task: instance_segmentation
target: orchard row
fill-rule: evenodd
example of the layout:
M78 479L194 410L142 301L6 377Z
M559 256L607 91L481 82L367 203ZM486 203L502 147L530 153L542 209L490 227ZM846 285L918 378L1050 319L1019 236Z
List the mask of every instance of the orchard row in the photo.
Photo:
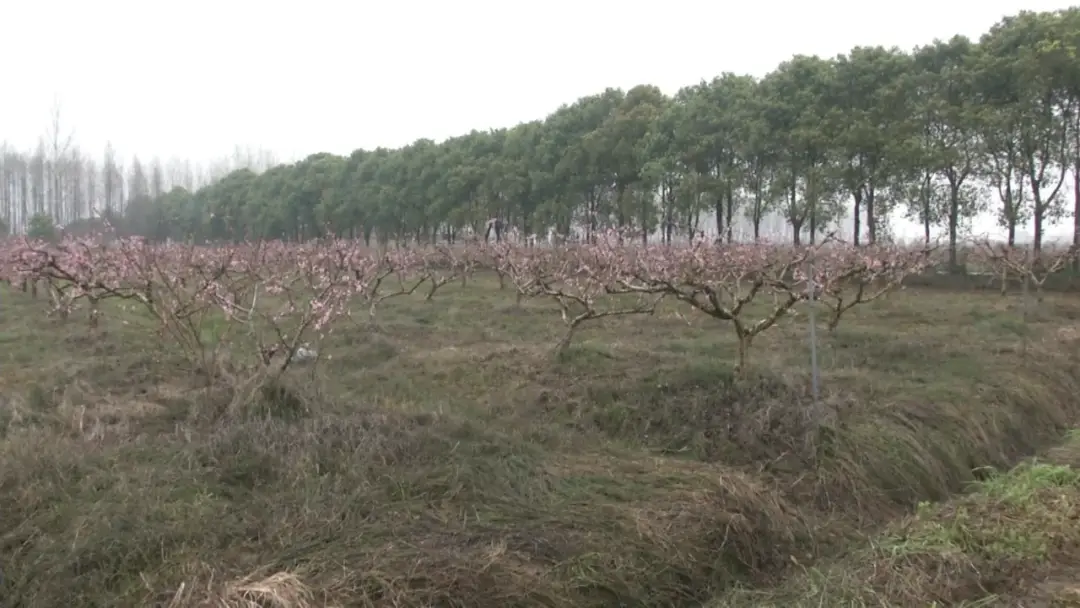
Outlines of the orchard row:
M830 330L837 326L845 312L900 287L905 279L938 263L936 248L855 247L830 239L812 246L717 244L698 240L685 247L633 244L612 231L590 243L558 248L537 248L505 243L372 250L355 240L323 240L297 244L274 241L217 246L153 243L141 238L67 238L57 243L19 239L0 244L0 279L36 295L41 285L48 291L53 313L65 318L78 306L88 309L91 326L97 326L102 301L113 299L144 309L160 328L194 357L205 351L204 328L213 315L240 331L258 329L261 353L295 352L302 344L330 333L335 322L362 306L373 324L379 306L388 299L420 293L429 300L452 280L466 284L475 273L486 271L498 277L502 288L512 287L518 298L545 298L557 303L566 330L557 350L564 350L582 323L611 316L652 314L663 299L674 299L731 326L739 342L742 362L754 339L811 297L824 305ZM983 259L1001 272L1035 273L1034 265L1023 266L1010 249L985 245ZM1072 258L1063 252L1039 270L1051 273Z

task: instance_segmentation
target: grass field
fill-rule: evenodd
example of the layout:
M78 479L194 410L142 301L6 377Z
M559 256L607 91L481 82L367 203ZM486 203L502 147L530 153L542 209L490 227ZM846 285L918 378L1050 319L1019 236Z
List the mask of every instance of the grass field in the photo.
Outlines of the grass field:
M478 279L466 286L447 285L428 303L421 296L386 301L375 328L344 321L322 345L319 365L293 368L282 382L241 401L231 385L202 386L160 341L125 314L110 309L94 334L81 317L63 322L43 315L44 302L10 290L0 291L0 600L3 606L702 606L1080 606L1080 468L1080 437L1068 435L1080 417L1080 296L1058 293L1025 308L1018 296L910 289L850 312L834 334L819 331L823 393L818 404L811 397L806 317L789 318L755 341L748 372L735 375L736 345L728 326L669 304L654 316L612 318L585 325L564 357L551 356L562 330L555 305L539 299L521 303L493 280Z

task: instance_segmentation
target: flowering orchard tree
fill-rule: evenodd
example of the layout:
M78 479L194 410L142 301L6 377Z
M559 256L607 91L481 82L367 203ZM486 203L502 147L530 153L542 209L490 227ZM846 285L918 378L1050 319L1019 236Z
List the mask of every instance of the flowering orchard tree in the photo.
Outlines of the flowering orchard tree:
M522 250L509 243L504 242L481 247L474 255L479 267L495 269L500 279L500 288L504 287L507 277L515 289L515 304L519 306L524 298L539 296L540 292L537 283L544 278L547 268L543 263L542 253L552 251L535 252L531 250Z
M375 328L377 309L382 302L394 298L411 295L422 285L430 279L430 275L426 272L423 251L411 249L398 249L389 251L363 265L367 272L367 280L361 289L353 293L361 297L368 307L368 321L370 327Z
M100 314L99 304L102 299L109 298L131 299L136 295L129 287L125 268L116 259L114 248L109 243L93 238L65 238L56 245L44 241L25 239L20 240L8 257L14 272L24 285L29 281L35 295L38 282L44 281L47 285L53 307L51 311L66 319L80 300L89 302L89 321L92 328L97 327Z
M27 239L9 238L0 241L0 282L12 286L17 284L24 293L30 291L32 281L36 280L35 274L30 270L31 266L24 258ZM32 296L37 297L36 284L34 284Z
M804 282L810 275L808 269L812 268L815 299L827 306L830 312L827 325L830 332L835 331L844 313L856 306L873 301L901 287L906 278L924 271L931 266L934 248L906 248L890 246L853 247L833 240L814 250L805 267L798 270L798 275Z
M478 265L475 256L469 255L473 249L459 250L451 246L441 245L430 251L424 252L422 256L422 272L428 279L430 285L424 299L431 302L437 290L456 278L461 278L464 286L468 277L472 275Z
M334 321L347 314L352 296L366 285L358 279L355 266L339 263L342 253L347 259L353 243L348 241L334 241L327 243L309 243L291 246L277 241L251 247L261 250L261 264L245 267L245 274L253 279L255 292L248 310L233 306L234 300L219 303L223 310L228 308L240 320L247 323L255 332L263 362L268 365L273 364L278 373L283 372L294 360L296 353L306 343L306 339L312 332L320 339L331 331ZM257 298L260 288L266 295L261 301ZM246 259L260 259L256 253Z
M508 277L517 290L518 298L541 296L551 298L558 304L565 331L555 349L556 356L564 354L579 327L587 321L616 316L652 314L665 294L640 293L626 288L621 282L625 272L627 259L625 250L612 246L612 239L602 237L596 244L585 244L563 249L539 249L526 246L504 246L494 249L500 275ZM617 300L616 296L624 294L635 295L635 302L628 304Z
M1000 277L1002 296L1006 295L1009 275L1020 277L1025 289L1032 283L1035 287L1038 303L1043 300L1043 286L1050 276L1067 268L1080 255L1080 249L1074 244L1052 252L1044 248L1037 256L1029 248L1001 243L994 243L984 237L972 243L972 260L993 270L994 274Z
M618 283L623 288L638 292L667 294L716 319L730 322L738 343L738 368L745 369L751 347L756 337L771 328L801 302L809 299L812 267L815 294L832 310L828 328L835 329L842 315L856 305L874 300L900 285L904 277L922 270L929 263L926 253L900 250L855 248L831 239L822 242L808 247L779 246L768 244L714 244L699 240L684 248L659 246L622 248L626 257ZM764 308L753 304L762 300L770 301Z
M745 369L754 338L771 327L807 295L798 278L797 270L806 260L811 249L764 245L711 244L700 239L687 248L656 246L624 249L627 258L618 281L621 288L636 292L668 295L714 318L731 323L738 343L738 369ZM761 295L772 296L772 303L757 319L747 319L750 305Z
M233 245L209 248L178 244L156 245L131 239L117 242L118 257L126 270L128 281L139 295L136 301L155 324L155 329L166 344L176 346L194 367L215 374L238 332L245 331L257 344L259 340L250 322L258 301L258 269L265 268L271 262L265 248L246 245ZM224 317L224 323L215 322L218 317Z

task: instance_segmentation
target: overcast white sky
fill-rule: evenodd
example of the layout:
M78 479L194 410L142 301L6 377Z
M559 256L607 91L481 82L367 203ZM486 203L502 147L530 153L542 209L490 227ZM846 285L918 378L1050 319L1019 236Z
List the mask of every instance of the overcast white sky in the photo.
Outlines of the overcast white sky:
M237 145L268 148L284 159L322 151L344 154L357 148L398 147L423 136L438 140L474 129L505 126L545 116L561 104L606 88L652 83L668 92L726 71L763 75L796 53L833 56L859 45L895 45L905 49L959 33L977 37L1003 16L1023 9L1050 10L1067 7L1069 2L1048 0L949 0L773 2L558 0L535 2L385 0L258 2L251 0L158 0L36 0L5 3L0 108L0 140L29 149L47 129L54 98L61 101L63 118L85 150L98 151L111 139L122 158L162 156L204 160L228 154Z
M5 3L3 91L0 95L0 139L29 149L46 129L54 97L62 101L63 117L85 149L100 150L109 139L121 154L206 159L229 153L236 144L267 147L286 157L324 151L347 153L358 147L399 146L424 136L438 140L477 128L507 126L544 116L560 105L608 87L653 83L668 92L726 71L763 75L795 53L835 55L858 45L896 45L906 49L960 32L977 37L1002 16L1026 9L1047 10L1068 7L1068 2L1047 0L952 0L772 2L561 0L534 2L384 0L261 2L250 0L159 0L37 0Z

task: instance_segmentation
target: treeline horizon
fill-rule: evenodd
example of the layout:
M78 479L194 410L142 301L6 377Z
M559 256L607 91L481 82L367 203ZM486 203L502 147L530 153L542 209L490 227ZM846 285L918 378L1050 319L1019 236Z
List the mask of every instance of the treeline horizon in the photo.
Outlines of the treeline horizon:
M815 242L843 216L854 220L845 238L857 244L891 239L890 217L896 213L920 224L926 241L939 229L947 234L952 254L971 220L990 212L1013 244L1019 228L1032 225L1032 247L1041 249L1047 227L1073 215L1073 242L1080 245L1080 7L1052 12L1024 12L1002 19L977 41L958 36L906 50L862 46L836 58L796 55L762 78L726 73L667 95L653 85L607 90L562 106L547 117L511 127L472 132L438 143L425 138L398 149L357 150L346 157L322 152L290 164L247 163L196 180L192 171L133 162L126 172L109 155L98 165L84 157L74 163L55 135L29 156L5 150L0 167L0 218L16 231L44 231L98 214L123 231L157 240L224 241L246 239L304 240L329 235L363 238L366 242L454 242L480 233L493 218L521 233L559 240L585 237L612 226L637 232L641 239L668 242L701 232L707 219L718 238L734 240L736 224L748 224L751 239L759 238L766 217L783 216L793 243Z
M20 150L6 141L0 141L0 232L27 228L31 217L40 214L48 215L57 226L91 218L95 214L122 211L127 200L140 196L156 197L177 186L193 191L214 183L236 169L245 168L260 172L280 163L277 156L269 150L235 145L233 152L213 160L198 162L176 157L163 160L156 155L144 162L137 153L128 164L121 161L111 142L105 144L103 154L97 158L77 144L72 135L63 133L59 107L55 107L49 133L39 138L37 146L31 151Z

